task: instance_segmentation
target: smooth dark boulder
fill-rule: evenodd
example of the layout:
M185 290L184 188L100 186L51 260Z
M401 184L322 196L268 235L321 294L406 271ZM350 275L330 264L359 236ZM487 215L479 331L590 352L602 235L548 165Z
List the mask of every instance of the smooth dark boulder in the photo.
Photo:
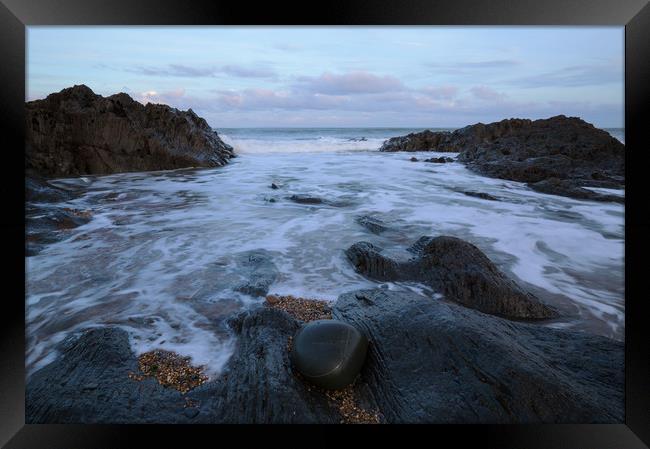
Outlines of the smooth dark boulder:
M312 321L302 326L292 340L291 360L294 366L303 376L306 380L320 387L327 389L340 389L352 383L356 378L365 360L368 343L367 338L353 326L342 321L329 319Z
M66 177L87 174L103 174L134 171L166 170L188 167L215 167L224 165L235 155L232 147L224 143L205 121L191 110L181 111L162 104L151 104L143 105L124 93L104 97L97 95L85 85L78 85L49 95L46 99L26 102L26 168L45 177Z
M383 281L415 281L424 283L444 295L446 299L480 311L485 313L517 319L546 319L556 317L557 313L533 295L524 291L514 282L506 277L476 246L457 238L449 236L423 237L405 252L391 256L383 253L383 249L367 242L356 243L346 250L346 255L354 266L356 271L370 278Z
M384 232L388 229L383 222L383 221L376 217L368 215L364 215L356 218L356 222L367 229L371 232L375 234L380 234Z

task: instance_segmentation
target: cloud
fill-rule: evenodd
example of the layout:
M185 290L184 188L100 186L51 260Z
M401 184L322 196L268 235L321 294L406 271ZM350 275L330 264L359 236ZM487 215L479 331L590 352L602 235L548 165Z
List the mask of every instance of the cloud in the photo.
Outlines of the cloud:
M268 68L260 67L250 68L234 65L229 65L221 67L220 71L226 74L237 77L250 78L275 78L277 75L272 69Z
M180 99L184 97L186 92L184 88L178 88L173 90L161 92L154 90L145 91L138 94L134 96L134 99L139 102L144 104L151 103L160 103L170 105L177 103Z
M520 78L510 81L514 85L530 88L549 87L575 87L590 86L622 82L623 78L623 70L622 65L583 65L579 66L571 66L537 75Z
M304 48L301 46L296 44L288 43L277 43L273 45L273 48L277 48L276 49L290 52L295 51L301 50Z
M420 89L421 93L429 96L432 98L443 100L450 100L456 97L459 91L458 87L454 86L442 86L438 87L427 87Z
M503 70L515 67L521 64L520 61L512 59L500 59L496 60L470 61L444 62L430 62L425 64L426 66L435 68L437 72L452 74L467 74L476 72L478 70L499 69Z
M491 101L498 101L503 100L506 96L506 94L498 92L490 87L481 85L482 86L475 86L470 89L471 94L476 98L480 100Z
M170 64L163 67L138 67L128 70L140 74L150 76L181 77L214 77L223 74L236 77L251 78L275 78L277 75L272 69L264 67L248 67L237 65L197 67L178 64Z
M406 88L399 79L389 76L378 76L367 72L359 71L342 74L334 74L327 72L317 77L302 76L297 79L296 88L308 92L332 95L362 94L404 90Z

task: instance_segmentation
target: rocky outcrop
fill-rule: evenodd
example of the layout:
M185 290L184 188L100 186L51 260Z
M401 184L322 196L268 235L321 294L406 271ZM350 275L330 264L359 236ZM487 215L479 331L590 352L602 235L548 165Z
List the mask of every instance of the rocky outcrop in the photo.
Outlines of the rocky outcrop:
M401 136L390 138L382 144L379 151L389 152L404 151L414 152L419 151L431 151L458 152L463 149L456 145L451 132L435 132L428 130L416 133L411 133L405 136Z
M624 419L624 345L603 337L505 320L453 304L413 294L376 289L345 293L333 305L333 318L352 324L370 340L367 358L353 389L358 402L370 410L377 410L383 423L618 423ZM130 349L126 332L115 328L95 328L63 342L58 359L30 376L26 389L27 423L339 423L342 415L321 391L313 388L293 372L287 346L301 324L285 312L265 306L238 315L229 322L238 341L235 350L221 375L185 394L163 387L150 378L138 382L127 375L137 369L137 361Z
M465 163L468 168L487 176L523 182L535 183L553 178L572 181L578 186L621 188L625 183L624 172L625 146L605 131L598 129L579 118L560 115L542 120L510 119L488 124L475 124L452 132L420 133L426 136L419 140L412 135L388 140L379 151L411 151L422 150L459 152L458 161ZM584 198L584 192L573 189L555 189L555 194ZM594 194L588 199L612 200ZM420 141L427 143L413 144Z
M370 278L383 281L414 281L421 282L444 294L447 299L485 313L517 319L543 319L555 317L556 312L542 303L533 295L524 291L502 273L498 269L476 246L457 238L448 236L433 237L422 237L404 253L384 254L383 249L366 242L356 243L346 250L346 255L357 271Z
M78 85L50 95L44 99L26 103L26 167L45 177L66 177L87 174L104 174L120 172L162 170L190 167L215 167L225 165L234 155L233 148L223 142L204 120L191 110L181 111L162 104L152 104L142 105L123 92L105 98L95 94L86 85Z

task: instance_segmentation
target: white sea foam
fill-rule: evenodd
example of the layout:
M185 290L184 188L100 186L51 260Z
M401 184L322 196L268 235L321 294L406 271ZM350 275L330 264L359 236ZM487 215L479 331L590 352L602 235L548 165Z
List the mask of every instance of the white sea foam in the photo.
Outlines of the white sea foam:
M435 164L408 161L412 155L422 159L436 154L429 153L329 152L298 154L289 152L265 154L243 153L224 168L87 177L82 197L60 205L93 211L92 221L69 232L66 240L47 246L41 254L27 258L27 299L28 365L29 373L53 359L53 347L69 332L95 326L114 325L128 330L135 353L161 347L191 356L195 363L208 365L210 375L218 374L232 352L233 341L223 320L234 312L259 305L262 301L218 286L221 279L236 275L236 254L248 250L267 249L280 273L269 292L332 300L345 291L380 286L356 273L345 257L344 250L355 242L366 240L388 249L405 248L423 235L454 235L476 244L504 271L535 291L542 299L571 312L570 318L551 325L587 330L622 340L624 332L623 205L576 200L534 192L521 183L481 177L457 163ZM372 213L392 229L378 236L356 223L357 216ZM299 193L320 196L332 204L302 206L286 198ZM439 293L416 283L392 283L385 286L440 297ZM495 196L502 201L489 201L465 195L463 191L481 191ZM206 285L215 285L209 295L199 301L195 298ZM58 180L56 184L80 186L80 180ZM281 186L276 191L270 188L271 182Z

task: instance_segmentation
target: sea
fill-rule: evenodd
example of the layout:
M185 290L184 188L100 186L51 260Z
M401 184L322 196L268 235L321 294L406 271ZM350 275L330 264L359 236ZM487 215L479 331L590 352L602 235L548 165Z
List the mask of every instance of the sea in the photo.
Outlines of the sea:
M235 148L237 156L225 167L78 177L51 181L59 187L81 189L81 197L43 208L67 207L91 212L93 220L75 229L61 231L65 238L44 248L40 254L26 258L27 375L57 358L57 345L69 334L93 327L111 325L126 329L136 355L158 347L190 356L195 364L204 365L210 376L217 376L232 353L235 341L226 324L227 316L261 305L265 299L218 287L218 278L237 277L236 256L246 251L264 249L280 272L268 293L334 301L341 293L357 289L378 287L415 292L431 300L446 300L441 294L420 283L377 283L356 273L343 252L355 242L367 241L387 249L405 248L422 236L453 235L475 244L521 286L560 310L563 317L540 325L593 333L622 341L624 337L624 204L587 201L537 193L522 183L478 176L459 163L434 164L409 161L440 155L455 157L455 153L385 153L376 151L387 138L419 131L423 128L357 128L259 129L216 129L220 136ZM383 221L390 231L377 236L355 221L361 215L370 215ZM318 196L332 203L313 205L296 204L287 198L295 194ZM485 192L501 200L491 201L465 195L464 191ZM606 129L610 134L624 142L624 129ZM624 189L599 189L610 194L624 196ZM206 285L214 286L209 295L196 299Z

